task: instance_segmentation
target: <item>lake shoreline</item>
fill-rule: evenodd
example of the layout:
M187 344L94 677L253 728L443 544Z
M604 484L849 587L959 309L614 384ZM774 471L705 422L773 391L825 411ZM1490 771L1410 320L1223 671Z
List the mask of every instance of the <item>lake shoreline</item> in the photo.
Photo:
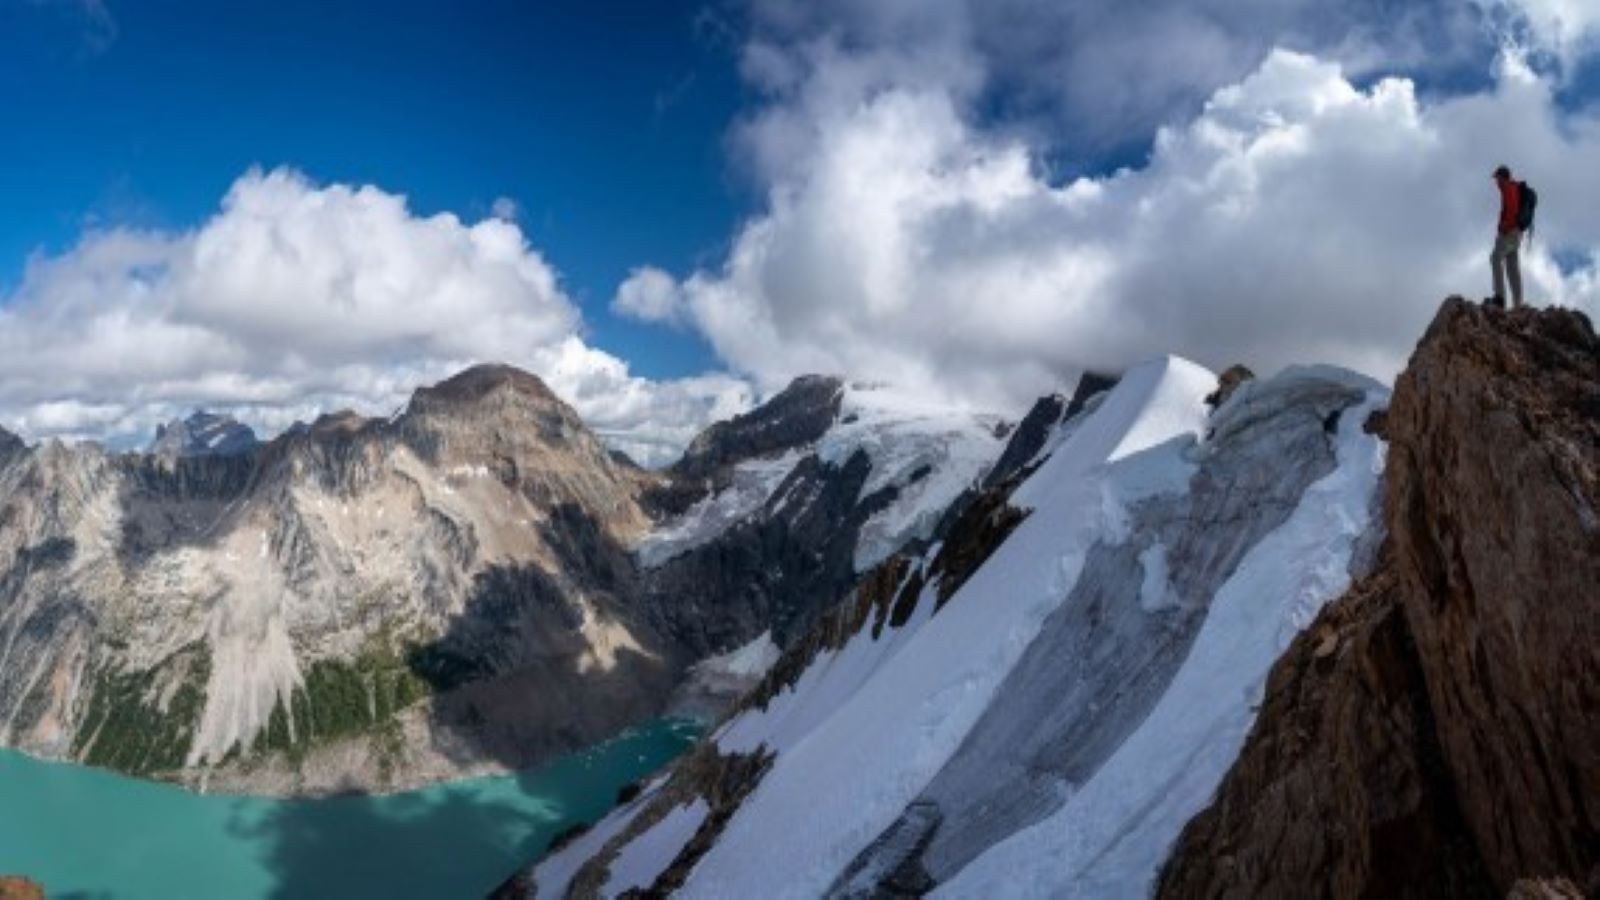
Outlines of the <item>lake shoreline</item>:
M704 729L688 719L663 719L639 725L608 741L535 769L501 776L470 778L395 794L281 798L234 794L201 794L171 782L137 778L78 763L41 760L17 750L0 750L0 795L15 815L0 818L0 872L23 873L44 885L49 896L68 895L155 898L202 895L247 898L377 895L400 898L481 895L539 856L554 836L580 823L593 822L615 806L620 790L657 772L687 750Z
M42 764L76 767L132 781L176 788L197 797L224 797L288 801L367 797L376 798L397 796L433 787L447 787L453 784L483 778L514 778L523 774L538 772L556 760L591 752L612 742L624 740L635 731L662 723L679 723L698 732L708 731L714 718L686 709L676 709L658 719L625 728L616 734L592 745L556 755L542 764L524 768L515 768L490 760L474 761L443 777L404 780L382 789L374 789L358 786L277 791L228 787L214 791L207 786L217 770L198 769L136 775L105 766L68 759L43 756L23 748L0 746L0 753L13 753ZM254 782L259 772L243 772L225 780L225 785L246 785Z

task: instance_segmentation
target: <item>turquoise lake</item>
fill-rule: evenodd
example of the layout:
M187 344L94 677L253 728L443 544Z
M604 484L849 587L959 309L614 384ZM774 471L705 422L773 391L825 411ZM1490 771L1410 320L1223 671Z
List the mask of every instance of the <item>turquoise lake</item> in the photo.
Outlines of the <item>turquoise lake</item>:
M481 897L538 854L554 836L575 822L596 820L615 804L618 789L680 755L698 735L698 725L682 720L664 720L634 729L611 741L536 770L512 776L472 779L381 797L350 796L302 800L195 794L169 785L133 779L77 765L41 761L0 749L0 874L21 874L43 883L50 898L427 898Z

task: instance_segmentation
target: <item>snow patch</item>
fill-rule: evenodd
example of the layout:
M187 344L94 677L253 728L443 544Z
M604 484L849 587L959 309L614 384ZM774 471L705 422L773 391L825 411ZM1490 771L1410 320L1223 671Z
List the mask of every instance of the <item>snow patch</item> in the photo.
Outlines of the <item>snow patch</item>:
M549 854L537 864L533 871L533 877L538 889L538 897L566 897L572 880L586 863L597 855L607 843L624 831L652 797L653 792L647 790L623 809L610 813L590 829L559 850Z
M669 525L646 536L636 548L640 563L648 567L657 566L683 553L708 543L763 506L809 450L795 449L778 456L741 462L733 469L729 486L722 491L702 499Z
M781 651L773 640L769 629L754 640L741 647L722 655L710 657L696 664L694 668L700 672L746 679L759 679L780 659Z
M651 568L711 541L774 500L778 489L800 461L813 453L824 465L841 468L859 451L866 454L872 467L857 499L862 500L891 486L899 490L895 500L864 522L853 562L857 572L868 571L911 540L929 538L946 508L993 464L1005 445L996 433L1001 417L943 405L885 386L851 385L844 392L838 419L817 442L770 458L748 460L733 467L730 486L703 499L666 526L645 537L635 548L641 564ZM783 499L779 514L799 516L816 497L815 491L798 491Z
M899 489L895 500L864 523L854 562L856 572L868 571L911 540L928 538L947 507L994 463L1006 444L997 434L1000 417L931 403L888 387L851 385L841 401L840 422L820 440L817 451L822 462L841 467L857 452L866 452L873 468L859 496L863 499L890 486Z
M709 807L703 798L696 798L691 804L674 808L665 817L623 846L610 866L610 876L603 890L605 896L614 897L631 890L648 888L668 867L701 826L709 814Z
M1120 460L1180 435L1203 435L1208 412L1203 398L1215 388L1216 375L1187 360L1170 356L1132 368L1106 396L1103 402L1068 433L1058 450L1012 495L1011 504L1029 509L1051 501L1051 487L1076 480L1093 467Z
M1176 607L1178 603L1178 597L1170 581L1166 547L1158 541L1154 543L1139 555L1139 560L1143 573L1140 594L1140 605L1148 613Z

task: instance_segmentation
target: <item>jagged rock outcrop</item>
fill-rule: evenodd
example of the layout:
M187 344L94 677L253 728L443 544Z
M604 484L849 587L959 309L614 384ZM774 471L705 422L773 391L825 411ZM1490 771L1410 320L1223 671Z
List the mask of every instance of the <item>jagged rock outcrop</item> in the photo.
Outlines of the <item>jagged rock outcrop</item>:
M1206 403L1214 408L1223 405L1242 384L1255 378L1254 371L1241 364L1235 364L1227 369L1219 376L1217 389L1205 398Z
M844 383L838 378L816 375L796 377L785 389L755 409L724 422L714 423L692 441L682 457L665 471L666 479L648 492L645 500L661 516L680 514L697 501L728 486L732 468L741 462L780 453L818 441L837 420L844 394Z
M1562 309L1490 311L1453 299L1445 303L1399 380L1382 427L1390 443L1384 512L1389 544L1374 574L1326 611L1277 664L1254 732L1211 806L1187 826L1160 883L1163 897L1271 896L1504 896L1523 880L1560 879L1600 892L1600 687L1600 341L1583 315Z
M26 447L23 441L15 435L0 427L0 466L4 466L9 461L25 452Z
M229 416L198 410L185 419L176 419L158 427L155 438L150 447L151 454L169 459L198 456L231 456L250 453L258 448L259 442L253 430Z
M1292 643L1271 674L1255 732L1233 768L1214 805L1188 824L1161 883L1160 895L1168 897L1494 897L1457 803L1432 730L1431 712L1398 599L1397 580L1387 560Z

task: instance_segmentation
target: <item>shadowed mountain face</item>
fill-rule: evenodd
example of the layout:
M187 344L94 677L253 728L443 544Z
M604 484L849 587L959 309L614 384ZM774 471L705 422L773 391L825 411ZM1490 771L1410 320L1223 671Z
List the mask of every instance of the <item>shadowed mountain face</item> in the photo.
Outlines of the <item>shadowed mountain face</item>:
M772 633L781 643L851 586L861 530L909 486L915 495L939 460L910 473L886 472L872 452L820 446L839 421L844 384L807 377L751 413L707 430L675 469L647 473L614 454L538 378L507 366L479 366L416 393L405 410L388 420L334 413L268 442L221 453L232 432L224 419L197 416L164 429L157 454L113 455L91 446L33 448L0 432L0 723L0 742L40 754L233 789L281 794L392 787L530 765L596 742L681 703L704 713L731 699L725 672L713 696L699 686L678 701L694 663ZM915 518L879 535L909 541L926 534ZM641 561L640 545L663 531L677 536ZM942 444L943 434L916 432L915 449Z
M229 456L249 453L258 447L257 437L250 428L227 416L198 411L187 418L174 421L158 427L155 439L150 448L150 454L165 457L214 456Z
M25 451L26 447L20 438L0 427L0 464L4 463L12 457Z
M1565 310L1488 311L1454 299L1443 307L1399 381L1382 429L1390 445L1385 507L1388 542L1377 571L1328 610L1293 644L1273 672L1260 720L1212 806L1188 826L1161 880L1161 895L1171 897L1242 895L1403 896L1575 896L1600 890L1600 678L1600 341L1582 315ZM1567 879L1542 895L1519 879Z
M821 440L838 418L845 389L841 380L822 376L803 376L757 409L709 427L692 442L681 459L666 470L667 479L648 490L645 501L662 517L682 513L696 502L729 486L737 464L774 455Z

